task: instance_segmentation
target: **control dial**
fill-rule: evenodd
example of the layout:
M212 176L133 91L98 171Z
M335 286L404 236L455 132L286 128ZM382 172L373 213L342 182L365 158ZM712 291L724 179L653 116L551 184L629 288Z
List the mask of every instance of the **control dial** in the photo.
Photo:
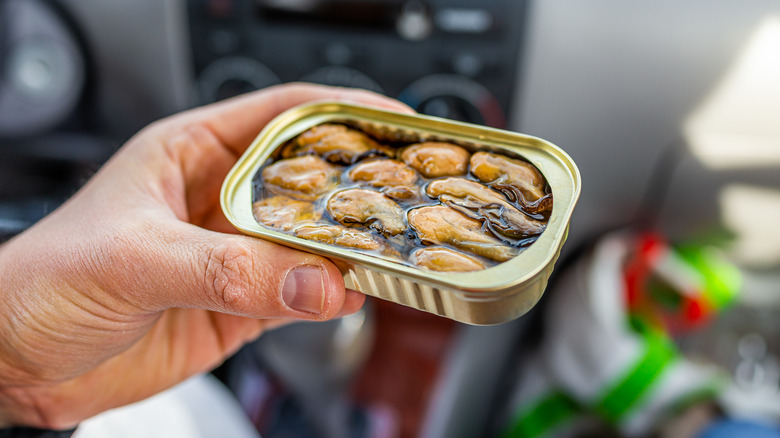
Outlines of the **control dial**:
M253 59L244 57L227 57L218 59L207 66L201 73L198 80L198 100L202 103L210 103L280 83L279 78L265 65Z
M422 113L440 117L501 128L505 127L505 118L502 110L497 100L485 87L471 79L459 75L443 74L438 74L424 77L410 84L399 96L400 100Z
M85 59L77 39L59 12L46 2L38 0L10 0L0 3L0 137L21 137L40 134L55 128L66 120L75 111L85 85Z
M326 66L313 71L302 77L301 81L310 82L326 85L365 89L379 93L383 93L382 87L372 79L364 74L352 68L341 66Z

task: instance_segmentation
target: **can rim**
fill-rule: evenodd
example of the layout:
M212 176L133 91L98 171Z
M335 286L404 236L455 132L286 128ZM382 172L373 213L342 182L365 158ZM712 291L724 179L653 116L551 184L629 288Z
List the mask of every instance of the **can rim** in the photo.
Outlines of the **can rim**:
M297 106L282 113L268 123L229 172L221 188L220 201L224 213L229 222L241 232L305 251L328 257L343 269L349 269L349 264L357 264L375 270L477 298L473 293L495 297L516 292L523 285L542 273L554 262L567 235L569 222L580 193L580 173L570 156L551 142L533 136L424 115L402 113L341 102L317 102ZM553 210L545 230L536 241L514 258L484 270L469 272L437 272L404 265L344 248L306 240L265 227L256 221L251 212L252 197L251 180L270 153L283 142L312 126L339 119L346 119L371 122L428 134L441 138L468 141L517 153L536 166L545 177L553 191Z

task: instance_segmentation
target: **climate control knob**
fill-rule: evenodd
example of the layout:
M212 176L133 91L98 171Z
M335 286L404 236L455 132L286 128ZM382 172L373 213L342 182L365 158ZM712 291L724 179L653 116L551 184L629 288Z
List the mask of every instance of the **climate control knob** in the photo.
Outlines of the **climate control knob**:
M327 66L318 69L302 77L300 81L310 82L327 85L366 89L379 93L383 93L382 87L369 77L361 72L351 68L342 66Z
M209 103L221 100L251 91L280 83L279 78L265 65L253 59L244 57L227 57L218 59L207 66L200 74L197 85L198 99L200 103Z
M462 76L449 74L439 74L424 77L410 84L397 98L422 113L430 115L501 128L505 127L505 118L499 103L487 88L471 79Z

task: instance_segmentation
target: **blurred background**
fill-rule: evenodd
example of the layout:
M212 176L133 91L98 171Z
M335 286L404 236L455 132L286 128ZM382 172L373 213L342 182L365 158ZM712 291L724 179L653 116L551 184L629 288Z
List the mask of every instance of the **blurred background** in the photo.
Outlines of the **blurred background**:
M770 0L624 2L616 0L137 0L0 0L0 239L22 231L63 202L131 135L152 121L176 112L282 82L304 81L369 89L400 99L421 112L536 135L557 144L572 156L582 172L583 190L557 270L541 303L522 319L495 327L471 327L374 300L357 316L322 325L300 324L263 336L214 373L238 398L255 427L266 437L695 436L725 418L775 428L780 418L780 76L780 3ZM606 308L616 311L625 322L646 314L682 362L716 367L727 382L709 397L692 398L681 405L683 393L665 398L646 376L647 388L623 399L630 413L607 415L594 403L642 363L638 353L616 362L604 359L623 355L598 340L619 339L642 346L643 329L603 334ZM646 268L648 299L633 307L610 308L601 294L624 303L627 289L594 290L592 282L572 280L580 269L588 279L612 275L619 279L632 259ZM534 404L543 392L527 382L542 369L547 390L566 395L559 404ZM589 334L569 356L555 353L574 338L555 330L560 324ZM640 259L649 237L669 258ZM679 281L680 271L695 272L696 293ZM623 254L619 272L611 269L607 254ZM532 428L522 421L532 411L544 412ZM554 297L585 296L586 307ZM719 283L721 299L705 299ZM707 256L692 263L689 248ZM675 300L659 300L658 289Z

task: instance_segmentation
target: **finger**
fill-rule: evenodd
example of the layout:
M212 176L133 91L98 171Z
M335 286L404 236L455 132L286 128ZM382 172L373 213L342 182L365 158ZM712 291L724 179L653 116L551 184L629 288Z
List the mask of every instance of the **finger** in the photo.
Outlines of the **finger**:
M345 301L340 312L336 317L342 317L356 312L362 308L365 303L366 295L360 292L355 290L347 289L345 296Z
M362 298L352 293L346 294L342 275L338 269L325 258L247 236L229 235L207 231L191 225L168 226L169 231L156 233L153 238L132 262L144 277L144 287L139 304L151 312L178 307L203 309L255 318L287 318L317 320L333 318L343 311L354 312L362 305Z
M340 311L332 318L335 319L347 316L356 313L365 305L366 295L358 291L347 289L346 292L344 305ZM252 340L258 337L263 332L284 326L296 322L295 320L277 318L264 321L261 330L257 331L245 339Z
M332 317L335 319L341 318L356 313L365 305L366 295L357 291L348 289L347 288L345 302L340 312ZM245 342L253 340L260 336L264 332L288 325L297 321L290 319L286 319L276 318L272 319L264 320L260 329L253 332L245 338Z
M412 109L398 101L369 91L301 83L295 83L271 87L201 108L195 117L211 130L220 141L235 153L240 155L268 122L282 112L297 105L314 101L339 101L379 107L394 111L412 113Z

